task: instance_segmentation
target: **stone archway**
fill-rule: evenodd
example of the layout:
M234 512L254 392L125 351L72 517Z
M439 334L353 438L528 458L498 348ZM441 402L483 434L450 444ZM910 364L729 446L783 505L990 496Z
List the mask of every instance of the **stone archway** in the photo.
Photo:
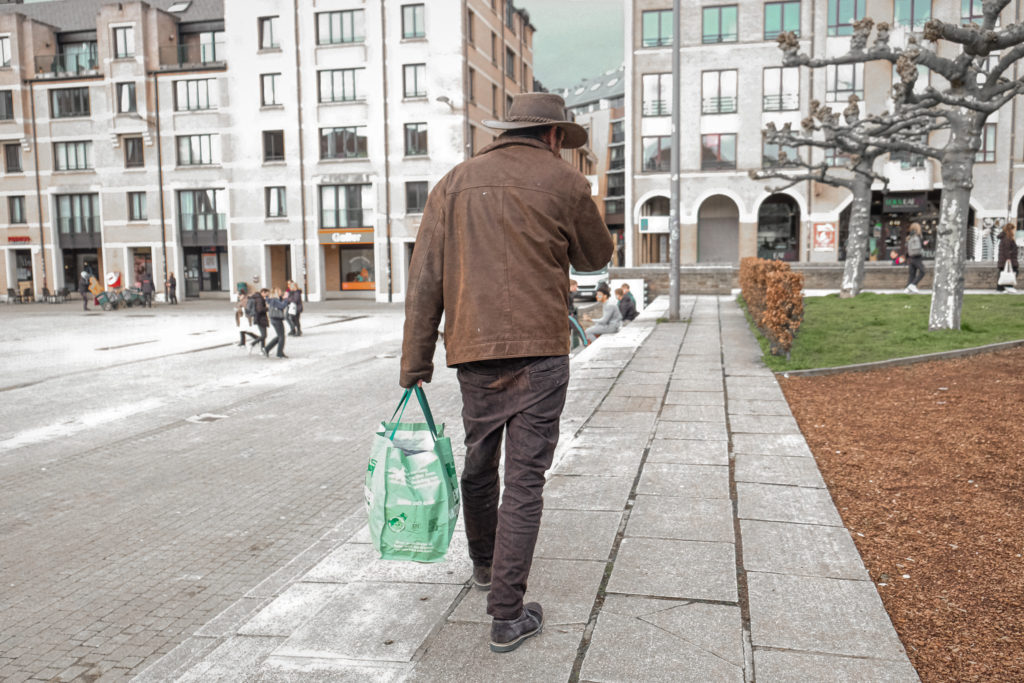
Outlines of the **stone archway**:
M773 194L761 204L758 214L757 254L759 258L789 261L799 261L800 217L800 209L795 199L785 194Z
M739 258L739 209L733 200L724 195L718 194L708 198L702 203L698 213L698 262L707 263L737 263Z

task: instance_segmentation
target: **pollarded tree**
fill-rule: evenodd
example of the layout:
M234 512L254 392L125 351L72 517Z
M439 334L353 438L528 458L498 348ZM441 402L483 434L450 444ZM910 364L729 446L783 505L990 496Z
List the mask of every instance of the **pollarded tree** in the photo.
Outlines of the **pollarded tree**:
M1010 0L983 0L983 23L962 26L933 19L925 23L922 44L911 36L906 47L890 47L890 26L885 23L878 23L874 42L867 46L875 24L869 17L856 22L848 53L834 57L814 58L800 52L797 38L792 33L780 37L784 65L817 68L834 65L887 61L894 65L901 80L892 90L897 106L911 112L930 110L932 116L944 119L949 131L944 147L931 149L929 153L940 160L943 187L938 227L933 291L929 320L929 330L960 329L963 296L968 212L976 154L981 146L985 124L990 116L1024 90L1024 80L1008 77L1011 67L1024 57L1024 24L997 26L1000 12L1010 4ZM927 86L914 91L919 66L923 66L946 81L945 88ZM914 152L902 138L878 137L867 140L872 144L898 151ZM953 57L941 56L939 47L951 43L957 52Z
M885 187L889 180L874 171L876 159L892 152L891 147L877 144L876 140L897 137L905 140L914 153L927 154L932 150L918 142L942 124L915 109L908 112L900 111L865 117L861 116L858 98L852 95L842 117L817 101L812 101L810 115L801 121L801 132L794 131L788 123L780 129L770 122L763 133L765 141L780 148L833 150L836 160L846 158L845 166L837 166L780 153L780 162L771 167L751 172L750 176L755 179L780 178L788 180L787 184L771 191L780 191L800 182L810 180L850 190L853 195L846 248L846 255L840 298L855 297L860 291L864 274L864 263L870 227L870 210L873 181L881 181Z

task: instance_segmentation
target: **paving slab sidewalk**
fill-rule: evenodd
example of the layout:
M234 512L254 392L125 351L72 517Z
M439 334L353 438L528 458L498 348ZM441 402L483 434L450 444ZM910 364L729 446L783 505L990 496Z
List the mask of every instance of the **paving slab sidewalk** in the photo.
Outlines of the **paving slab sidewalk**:
M455 681L478 680L591 681L701 681L918 680L771 372L759 361L760 350L731 297L683 298L683 323L659 323L668 299L658 299L617 335L607 335L575 357L559 447L545 492L545 510L527 597L545 605L545 631L509 655L489 652L485 594L468 586L471 568L460 528L446 561L432 566L376 560L359 511L319 544L334 543L333 550L310 570L273 577L137 678L144 681Z

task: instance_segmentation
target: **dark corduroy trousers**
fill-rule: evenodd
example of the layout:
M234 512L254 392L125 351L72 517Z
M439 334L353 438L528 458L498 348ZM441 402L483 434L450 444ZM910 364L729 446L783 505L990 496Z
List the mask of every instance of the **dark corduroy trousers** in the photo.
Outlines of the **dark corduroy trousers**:
M463 399L466 455L461 482L464 515L470 556L475 566L492 566L492 578L487 611L494 619L514 619L521 615L542 513L545 472L550 468L558 439L560 416L564 407L569 376L568 356L546 357L490 360L457 365L457 372ZM503 434L505 438L505 486L499 507L500 480L498 472Z

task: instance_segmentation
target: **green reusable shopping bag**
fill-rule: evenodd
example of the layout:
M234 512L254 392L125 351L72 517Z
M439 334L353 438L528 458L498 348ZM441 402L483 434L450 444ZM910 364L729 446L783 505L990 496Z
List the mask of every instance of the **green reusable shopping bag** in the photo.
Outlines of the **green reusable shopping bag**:
M458 517L460 504L459 487L449 438L443 436L444 424L436 426L422 388L406 389L392 419L382 423L382 430L376 433L367 469L364 490L369 520L370 537L382 559L436 562L444 560ZM413 392L421 405L426 422L402 422L402 416Z

